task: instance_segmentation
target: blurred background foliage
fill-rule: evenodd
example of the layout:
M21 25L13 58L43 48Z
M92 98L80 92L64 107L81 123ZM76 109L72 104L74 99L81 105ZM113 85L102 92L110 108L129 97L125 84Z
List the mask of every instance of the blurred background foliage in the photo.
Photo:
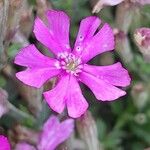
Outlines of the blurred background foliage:
M90 63L100 65L107 65L119 61L128 69L133 82L127 89L127 95L113 102L98 102L87 87L83 87L83 93L90 104L90 109L97 125L99 141L104 149L109 150L142 150L145 148L150 147L150 63L145 62L142 55L135 44L133 37L133 34L136 28L143 27L150 27L150 6L146 5L145 6L136 8L131 10L134 14L128 29L124 31L126 36L125 39L116 35L116 38L120 38L119 44L113 53L111 52L100 55L93 59ZM18 118L13 114L4 115L0 120L0 130L2 133L6 133L7 129L12 130L11 128L16 124L20 123L25 126L34 129L39 129L46 117L51 113L45 104L42 104L42 109L40 105L41 100L40 95L41 91L35 91L35 89L22 85L15 79L12 68L16 70L21 69L13 64L14 57L22 46L22 42L13 39L10 43L7 50L8 60L7 67L0 73L0 86L8 92L9 96L9 101L19 110L28 115L32 115L36 117L36 124L32 116L23 115L24 119L17 120ZM79 26L80 20L87 16L92 15L92 8L95 2L94 0L50 0L51 7L54 9L63 10L71 17L71 32L70 36L72 45L73 45ZM26 10L31 9L31 13L28 14L27 19L31 19L29 25L25 24L29 31L26 36L28 42L37 44L46 53L44 48L37 43L32 32L33 19L38 13L36 6L37 2L34 0L28 0L29 3ZM104 22L108 22L114 29L118 29L116 18L117 6L113 7L106 7L97 14ZM125 23L127 24L131 21L127 19ZM24 34L27 32L22 29L21 30ZM126 39L127 37L128 41L126 44ZM49 82L48 88L51 84ZM39 100L37 102L37 96ZM23 42L25 43L26 38Z

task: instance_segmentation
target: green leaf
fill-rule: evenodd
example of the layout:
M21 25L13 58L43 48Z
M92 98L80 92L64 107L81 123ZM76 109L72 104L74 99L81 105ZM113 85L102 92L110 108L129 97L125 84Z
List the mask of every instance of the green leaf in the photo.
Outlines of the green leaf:
M16 55L18 51L21 47L21 44L17 43L13 44L8 48L8 55L11 59L12 58Z

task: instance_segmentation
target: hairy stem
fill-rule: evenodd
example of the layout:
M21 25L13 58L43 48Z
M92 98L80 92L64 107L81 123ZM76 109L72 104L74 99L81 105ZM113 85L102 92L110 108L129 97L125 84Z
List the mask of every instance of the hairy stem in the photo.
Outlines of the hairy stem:
M77 129L79 134L81 138L84 142L87 147L87 149L85 150L102 150L101 146L100 146L97 133L98 133L97 130L96 122L95 121L90 112L86 112L81 118L77 119L76 123L77 125Z

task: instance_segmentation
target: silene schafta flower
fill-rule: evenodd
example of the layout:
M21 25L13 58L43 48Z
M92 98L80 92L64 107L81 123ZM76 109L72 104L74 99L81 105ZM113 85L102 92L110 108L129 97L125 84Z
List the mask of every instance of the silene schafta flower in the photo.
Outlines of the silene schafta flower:
M57 146L69 138L74 129L74 120L72 119L67 119L61 122L59 121L58 117L55 116L51 116L44 124L44 125L40 134L38 144L37 142L37 150L55 150ZM10 147L9 141L8 140L5 136L1 135L0 136L0 150L11 150ZM16 144L15 150L36 150L36 148L33 146L29 144L24 142L19 142L21 143Z
M51 150L55 150L57 146L63 142L70 137L70 136L74 129L74 120L72 119L67 119L61 122L59 120L56 116L52 116L45 122L40 135L39 138L39 140L36 147L37 147L37 149L33 146L28 144L29 143L18 143L16 146L15 150Z
M80 87L78 82L81 82L88 86L94 94L98 100L107 101L111 101L116 99L126 94L126 92L117 87L124 87L130 85L130 78L126 69L125 70L119 62L112 65L106 66L96 66L87 64L88 61L97 55L107 51L110 51L114 49L114 37L112 29L106 22L101 29L97 32L96 32L101 22L99 18L95 16L91 16L86 18L82 20L80 26L76 41L73 50L70 46L69 41L69 17L62 11L49 10L46 14L48 21L48 25L45 25L41 19L36 18L34 26L34 33L38 41L39 41L49 49L55 56L55 58L52 58L45 56L38 51L36 47L32 44L24 48L22 48L15 58L15 63L21 66L28 67L25 71L18 72L16 75L19 80L26 84L34 87L39 88L47 81L54 76L58 76L58 83L52 90L44 92L44 96L46 101L51 108L58 113L62 113L66 105L69 116L75 118L80 117L87 110L88 106L87 102L82 94Z
M74 130L74 120L72 119L67 119L61 122L59 121L58 117L54 116L51 116L44 124L39 140L39 142L37 146L37 149L40 150L55 150L57 146L66 140L71 136L71 134Z

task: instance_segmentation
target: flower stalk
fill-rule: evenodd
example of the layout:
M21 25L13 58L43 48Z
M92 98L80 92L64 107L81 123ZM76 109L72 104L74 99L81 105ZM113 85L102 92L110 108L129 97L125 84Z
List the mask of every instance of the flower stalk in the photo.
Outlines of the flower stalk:
M102 150L102 148L100 144L99 143L97 132L97 128L96 123L90 112L89 111L87 112L82 116L78 119L77 119L76 123L78 132L81 138L84 142L87 147L86 146L86 150Z

